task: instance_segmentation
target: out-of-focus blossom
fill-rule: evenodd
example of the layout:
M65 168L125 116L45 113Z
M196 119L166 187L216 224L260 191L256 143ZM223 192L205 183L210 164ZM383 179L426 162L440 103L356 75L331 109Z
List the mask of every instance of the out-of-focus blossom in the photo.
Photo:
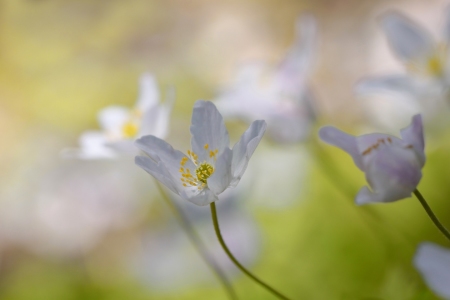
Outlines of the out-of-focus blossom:
M423 129L422 126L422 119L420 115L413 116L411 125L406 128L401 130L401 139L390 135L377 133L369 134L356 137L343 132L334 127L328 126L321 128L319 132L320 138L325 142L338 147L350 154L358 168L364 172L367 180L372 191L366 186L361 189L356 197L356 204L363 204L373 202L390 202L402 199L410 196L418 184L422 176L421 170L425 162Z
M381 18L381 26L394 53L407 70L407 74L394 74L364 79L357 84L355 90L358 97L367 98L378 95L391 98L390 100L394 101L411 102L406 110L424 114L425 120L439 113L445 105L449 103L450 73L449 47L450 37L450 15L448 13L443 38L440 42L436 42L429 32L402 14L395 12L389 12ZM395 114L400 115L404 110L399 109Z
M301 141L308 137L315 114L312 105L313 99L312 94L308 86L308 79L310 72L316 44L316 22L312 16L306 15L298 19L296 26L296 38L292 47L277 68L273 70L268 80L264 80L264 74L267 69L264 64L248 64L240 69L233 85L222 92L214 101L225 118L238 118L250 123L257 118L267 120L269 137L277 142L290 143Z
M143 235L143 247L137 250L132 259L133 272L144 282L152 287L152 289L172 291L187 286L203 283L216 283L216 279L177 224L172 224L162 229L157 230L150 228ZM231 250L241 262L248 266L255 262L258 256L260 248L260 234L259 229L250 215L240 208L241 198L240 186L235 189L228 189L220 196L224 200L217 203L222 235ZM242 274L229 259L218 242L215 234L210 212L185 201L180 201L178 196L174 201L178 202L206 245L209 252L221 268L228 276ZM192 276L193 272L197 276Z
M140 79L140 86L139 95L135 106L131 109L121 106L109 106L100 111L98 115L98 119L101 129L100 131L88 131L82 134L79 139L80 149L68 149L63 152L63 156L84 159L92 159L115 158L121 154L136 154L137 150L133 143L139 137L150 134L161 138L165 138L168 132L169 118L174 102L174 97L170 95L164 103L160 103L160 95L155 78L150 73L144 73Z
M421 244L417 250L414 259L414 265L419 270L428 286L438 295L446 299L450 299L450 249L445 248L432 243L427 242Z
M173 192L185 199L197 205L206 205L219 199L218 195L231 186L236 186L246 170L249 160L260 141L266 129L266 124L263 120L254 121L233 148L229 149L229 136L222 117L213 103L205 101L197 101L194 106L190 130L192 135L191 143L192 151L188 151L188 155L183 154L161 139L153 135L142 137L136 141L136 145L149 156L136 156L136 164L153 176Z

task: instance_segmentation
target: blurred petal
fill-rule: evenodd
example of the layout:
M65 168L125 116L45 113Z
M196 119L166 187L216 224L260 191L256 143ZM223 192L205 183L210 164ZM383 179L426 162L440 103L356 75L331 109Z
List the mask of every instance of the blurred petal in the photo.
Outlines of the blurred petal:
M102 132L98 131L87 131L80 136L79 140L80 148L76 149L67 149L63 150L61 154L63 158L74 158L90 160L93 159L111 159L117 157L117 153L112 149L106 146L107 142L107 138Z
M303 15L296 21L296 38L293 45L282 63L281 63L275 76L275 83L280 89L288 91L295 91L304 86L308 72L311 67L315 49L316 51L316 43L317 27L315 18L311 15Z
M381 23L383 29L392 48L399 58L400 59L406 62L419 59L419 60L426 59L434 52L434 43L430 35L420 26L401 14L394 12L392 12L387 14L382 18Z
M215 166L214 172L207 180L207 184L209 188L213 191L216 196L221 193L227 188L228 188L233 177L231 171L231 165L232 157L233 153L231 149L226 148L222 154L217 159Z
M130 111L128 108L120 106L110 106L101 110L98 115L98 120L102 129L108 132L116 133L121 131L123 125L129 120L130 116Z
M159 92L158 86L154 76L149 73L145 73L140 77L139 90L139 94L137 102L136 107L139 111L144 112L153 107L158 105L160 97Z
M229 145L229 136L222 117L218 110L212 102L198 100L194 106L190 130L192 135L191 142L192 151L197 154L200 162L205 161L211 161L211 157L209 155L209 151L218 150L218 156L220 156ZM205 145L208 145L207 150L205 150Z
M413 116L412 122L409 126L401 130L400 133L403 140L413 146L422 163L422 167L424 165L425 161L424 146L425 148L423 130L422 118L420 114Z
M381 94L393 94L394 97L398 94L404 97L406 96L414 99L416 96L417 88L412 78L406 75L391 75L387 76L383 76L371 78L364 79L357 83L355 90L356 95L360 97L366 97Z
M445 21L444 34L445 40L447 44L450 44L450 6L448 6L445 10Z
M414 264L421 274L424 280L430 288L432 290L438 295L446 299L450 299L450 250L432 243L427 242L420 244L414 258Z
M319 131L319 136L322 141L340 148L351 155L353 159L355 164L362 170L363 170L362 156L358 148L356 141L356 137L348 134L334 127L330 126L324 126Z
M231 170L233 177L231 184L235 186L239 181L244 173L247 167L249 161L260 141L265 131L267 126L265 121L261 120L258 120L253 122L240 139L233 147L233 155L232 159Z

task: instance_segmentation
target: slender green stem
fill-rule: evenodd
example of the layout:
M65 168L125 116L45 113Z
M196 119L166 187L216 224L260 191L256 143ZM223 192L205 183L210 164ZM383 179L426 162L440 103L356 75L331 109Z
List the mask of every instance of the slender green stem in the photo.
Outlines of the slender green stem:
M442 224L432 210L420 192L416 189L414 193L430 218L436 226L447 239L450 240L450 233Z
M210 204L212 219L217 237L223 249L234 264L244 273L256 282L275 295L280 299L289 300L288 298L258 278L249 271L243 266L239 262L233 255L227 246L221 234L218 221L215 203L214 201Z
M238 298L231 284L224 273L211 254L210 254L198 235L194 230L192 225L189 220L183 212L168 196L159 183L156 180L156 184L159 190L165 201L190 240L202 258L221 283L226 291L230 299L237 300Z

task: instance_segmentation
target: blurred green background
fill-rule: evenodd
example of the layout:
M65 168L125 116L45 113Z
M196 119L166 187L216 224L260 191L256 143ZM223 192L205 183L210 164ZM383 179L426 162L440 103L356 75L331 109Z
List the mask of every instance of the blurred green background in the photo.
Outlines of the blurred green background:
M367 112L352 94L352 87L361 77L378 72L402 69L388 48L377 23L378 15L395 8L416 17L434 31L445 5L443 1L306 0L302 1L143 1L0 0L0 9L0 188L0 299L227 299L223 291L185 240L178 241L180 231L156 190L152 178L136 167L131 160L90 162L60 159L60 150L76 146L80 132L98 128L96 114L103 107L114 104L132 106L137 96L137 82L141 73L148 71L156 75L163 93L167 87L175 86L177 95L168 141L181 150L189 147L188 131L193 103L199 99L212 99L217 91L230 81L238 64L247 61L262 60L276 64L293 41L295 18L307 11L317 18L320 42L311 82L320 112L320 125L331 123L354 134L377 128L368 121ZM323 153L334 165L334 171L318 163L311 143L282 147L263 140L250 166L269 176L284 175L271 186L254 184L259 190L248 188L233 205L251 228L242 242L247 250L243 262L256 274L294 299L435 299L412 266L412 258L418 243L425 240L446 244L415 198L390 204L359 207L353 204L353 196L365 182L362 174L343 151L323 145ZM450 169L450 131L443 130L427 138L427 161L419 188L446 226L450 226L449 186L447 180ZM275 299L271 295L234 269L226 268L241 299ZM209 208L191 208L199 230L210 230ZM234 140L246 129L241 124L231 123L227 125ZM148 245L165 249L149 251L150 258L140 258ZM230 237L240 229L231 227Z

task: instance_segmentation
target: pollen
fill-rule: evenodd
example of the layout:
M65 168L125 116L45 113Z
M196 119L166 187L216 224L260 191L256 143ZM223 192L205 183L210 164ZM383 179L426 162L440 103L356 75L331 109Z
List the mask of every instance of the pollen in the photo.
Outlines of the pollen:
M205 144L204 147L205 151L206 150L209 148L209 144Z
M443 75L444 71L444 68L443 63L439 56L435 55L434 55L430 57L427 62L427 71L428 71L430 75L438 77Z
M217 157L216 157L218 153L218 149L213 150L215 151L210 150L212 151L209 151L209 156L210 158L214 158L216 161Z
M199 181L205 184L207 183L207 179L214 173L214 169L210 164L206 163L203 163L199 165L195 172L196 172L197 177L198 181Z
M122 128L122 132L125 138L132 138L136 136L138 132L139 129L137 124L133 122L129 121L130 122L125 123Z

